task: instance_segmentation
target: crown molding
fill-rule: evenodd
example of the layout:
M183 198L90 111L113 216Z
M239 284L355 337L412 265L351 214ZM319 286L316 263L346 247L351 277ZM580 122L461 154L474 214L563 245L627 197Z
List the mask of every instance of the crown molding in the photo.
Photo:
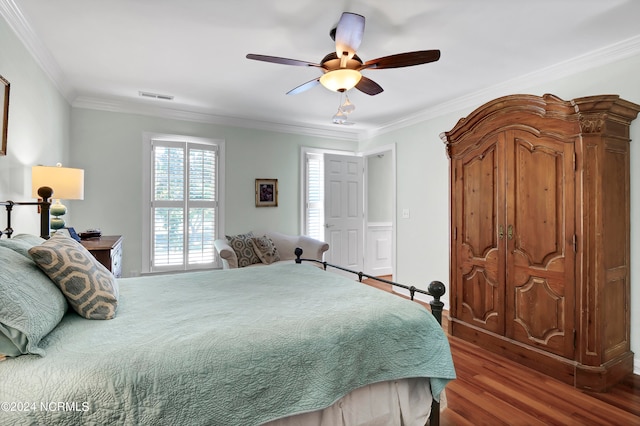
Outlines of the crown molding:
M60 93L70 102L74 95L73 91L68 88L64 83L64 74L46 46L42 42L30 25L20 9L13 0L0 0L0 16L2 16L36 62L49 78Z
M285 133L352 141L357 141L361 139L361 132L355 131L335 130L305 125L277 123L212 115L212 114L144 105L130 102L84 96L77 96L75 91L66 86L64 74L48 49L37 35L20 9L13 0L0 0L0 16L2 16L36 62L49 78L57 89L72 107L136 114L164 118L263 130Z
M333 130L325 128L305 125L279 123L233 117L220 116L206 113L139 104L126 101L85 96L79 96L71 103L71 107L122 113L126 113L170 119L236 127L310 136L352 141L360 141L360 132L356 131Z
M423 122L451 113L474 108L488 101L504 95L521 92L525 89L587 70L612 63L621 60L640 54L640 35L593 51L507 81L434 106L399 120L385 124L367 134L369 138Z
M365 140L448 114L474 108L489 100L508 94L522 91L527 88L636 55L640 54L640 36L634 37L504 82L425 109L399 120L386 123L376 128L360 130L343 128L336 130L299 124L287 124L240 118L219 116L206 113L144 105L137 103L83 96L76 97L76 93L66 86L63 72L49 51L37 36L13 0L0 0L0 14L8 23L14 32L60 92L73 107L128 113L172 119L198 122L311 136L353 141Z

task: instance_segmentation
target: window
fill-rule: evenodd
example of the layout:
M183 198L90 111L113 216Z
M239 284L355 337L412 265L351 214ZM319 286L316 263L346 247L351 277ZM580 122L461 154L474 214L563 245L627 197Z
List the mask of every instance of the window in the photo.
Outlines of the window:
M221 141L197 140L177 137L157 136L146 136L150 160L146 172L149 190L145 198L149 201L146 209L148 220L145 225L146 233L145 238L148 254L143 257L147 267L143 266L143 271L152 272L186 270L217 267L219 263L213 243L221 228L220 213L220 159Z
M305 224L304 234L313 238L320 240L324 240L324 168L323 153L318 153L308 152L306 155L305 180L305 204L304 213L305 219L303 223Z

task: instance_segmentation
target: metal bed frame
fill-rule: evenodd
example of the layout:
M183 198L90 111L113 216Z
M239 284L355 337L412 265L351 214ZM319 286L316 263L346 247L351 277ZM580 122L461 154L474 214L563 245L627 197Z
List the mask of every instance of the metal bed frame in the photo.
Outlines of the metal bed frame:
M428 302L430 306L432 314L440 325L442 325L442 315L444 304L440 299L446 293L446 287L441 281L432 281L429 285L427 291L412 286L408 286L364 273L356 271L315 259L311 259L301 258L303 251L301 248L296 248L295 253L296 257L295 261L298 265L304 261L323 265L325 271L330 267L357 275L360 283L363 278L372 279L381 282L409 290L411 300L414 301L415 292L425 294L434 298ZM440 426L440 403L434 399L432 403L430 415L428 423L431 426Z
M412 286L408 286L360 272L355 271L323 261L301 258L303 251L301 248L296 248L295 253L296 257L295 261L298 265L304 261L317 263L323 265L324 270L330 267L357 275L360 283L364 277L409 290L411 300L414 300L415 293L421 293L433 297L433 300L428 302L431 308L431 312L439 324L442 324L442 315L444 304L440 299L445 293L446 289L443 283L438 281L432 281L429 285L427 291ZM45 239L50 238L50 227L49 214L51 203L50 201L54 191L48 187L42 187L38 189L38 194L42 199L42 201L30 202L22 202L4 201L0 202L0 206L5 206L7 213L7 226L4 231L0 231L0 237L6 235L9 239L13 233L11 225L11 216L14 205L27 205L38 206L40 209L40 236ZM440 426L440 403L434 400L432 402L431 411L428 423L431 426Z
M5 206L7 213L7 227L2 231L0 231L0 237L5 234L9 239L14 232L11 224L11 215L14 205L29 205L38 206L40 210L40 236L45 239L50 238L50 223L49 212L51 204L50 200L53 194L53 190L49 187L40 187L38 190L38 194L42 199L42 201L30 202L20 202L6 201L0 202L0 206Z

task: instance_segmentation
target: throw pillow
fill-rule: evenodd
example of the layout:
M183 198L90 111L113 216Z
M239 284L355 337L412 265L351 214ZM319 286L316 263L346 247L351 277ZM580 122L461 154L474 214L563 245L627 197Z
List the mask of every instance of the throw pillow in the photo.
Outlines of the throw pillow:
M280 255L272 240L266 236L261 237L255 237L250 240L256 254L260 259L262 263L266 264L270 264L280 260Z
M255 252L251 243L251 240L254 236L252 232L231 236L226 236L227 240L234 251L238 259L238 267L244 267L261 262Z
M9 248L25 256L29 259L31 259L27 251L32 247L40 244L46 240L37 236L26 234L19 234L10 239L0 239L0 246Z
M0 356L17 356L23 354L30 354L45 355L44 351L39 345L42 338L57 326L67 310L67 302L61 292L51 281L35 264L32 260L6 247L0 247Z
M119 291L118 283L112 273L99 263L91 253L77 241L60 233L56 233L46 242L29 250L29 254L37 264L61 290L74 310L83 317L89 319L112 319L115 315L118 303Z

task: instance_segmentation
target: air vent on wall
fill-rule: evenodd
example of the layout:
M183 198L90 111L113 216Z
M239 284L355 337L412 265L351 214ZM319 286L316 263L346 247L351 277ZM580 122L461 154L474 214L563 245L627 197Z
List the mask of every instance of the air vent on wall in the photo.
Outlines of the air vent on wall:
M139 95L143 97L166 100L173 100L175 96L159 94L149 92L139 91Z

